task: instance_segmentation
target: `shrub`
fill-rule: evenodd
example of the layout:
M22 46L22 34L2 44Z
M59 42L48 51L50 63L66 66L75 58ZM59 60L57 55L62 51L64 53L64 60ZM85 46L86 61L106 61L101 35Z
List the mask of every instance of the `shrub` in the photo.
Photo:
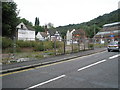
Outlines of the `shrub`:
M43 43L44 49L44 50L48 50L53 49L53 43L50 41L46 41Z
M35 55L35 58L39 58L37 59L43 58L43 55Z
M56 41L56 48L59 48L64 46L64 43L59 41Z
M3 49L12 47L13 46L13 42L12 39L5 37L3 37L2 40L2 47Z
M34 48L35 51L43 51L44 49L43 42L40 42L36 43L36 44Z
M27 48L25 47L29 48L28 47L31 48L36 46L37 42L35 41L27 41L19 40L15 43L20 47L23 48Z
M93 49L94 48L94 44L90 44L89 43L88 48Z

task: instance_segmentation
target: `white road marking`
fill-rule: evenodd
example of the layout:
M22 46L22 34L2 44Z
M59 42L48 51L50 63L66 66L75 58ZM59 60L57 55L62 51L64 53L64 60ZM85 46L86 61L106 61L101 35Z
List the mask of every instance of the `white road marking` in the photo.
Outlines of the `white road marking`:
M80 71L86 69L93 66L101 63L107 61L105 60L101 60L103 61L99 61L95 63L89 65L81 68L77 70Z
M49 80L36 85L30 87L24 90L27 90L38 87L39 86L43 85L56 80L62 78L66 76L67 75L63 75L59 76L55 78Z
M113 59L119 57L120 55L120 54L115 55L108 58L110 59Z

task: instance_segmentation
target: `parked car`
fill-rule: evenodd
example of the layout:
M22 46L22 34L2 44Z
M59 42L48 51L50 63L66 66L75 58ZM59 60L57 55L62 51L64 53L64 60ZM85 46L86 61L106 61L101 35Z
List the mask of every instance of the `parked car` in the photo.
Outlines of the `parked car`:
M120 53L120 42L116 41L113 41L109 43L107 47L108 52L113 51L119 51Z

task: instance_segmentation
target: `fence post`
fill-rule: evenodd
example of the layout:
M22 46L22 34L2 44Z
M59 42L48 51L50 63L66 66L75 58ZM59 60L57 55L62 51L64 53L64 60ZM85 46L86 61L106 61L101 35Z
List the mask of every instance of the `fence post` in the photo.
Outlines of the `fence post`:
M72 54L73 52L73 37L72 39Z
M85 50L85 39L83 39L84 43L84 52Z
M95 38L92 38L93 46L93 51L95 48Z
M56 55L56 40L54 40L54 47L55 57Z
M65 47L66 41L65 37L63 41L64 41L64 55L66 52Z
M80 52L80 38L78 41L78 52Z
M14 43L13 41L14 44L13 45L13 56L14 60L15 58L16 47L16 37L14 35L13 39Z

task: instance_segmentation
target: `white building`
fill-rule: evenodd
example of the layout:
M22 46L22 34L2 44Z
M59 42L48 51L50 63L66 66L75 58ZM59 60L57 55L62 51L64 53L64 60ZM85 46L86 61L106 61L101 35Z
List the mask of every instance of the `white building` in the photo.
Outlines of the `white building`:
M71 32L68 30L66 35L67 45L71 45L70 44L72 41L72 35L75 30L74 28Z
M36 36L37 39L43 41L48 40L53 41L57 40L55 41L62 41L62 38L59 32L54 30L47 30L49 29L45 30L45 32L38 32Z
M18 31L17 32L17 36L18 40L25 40L23 41L27 40L30 40L35 41L35 30L29 26L25 25L23 22L21 23L16 27Z
M36 36L37 39L41 41L44 41L48 39L48 34L44 32L38 32Z

